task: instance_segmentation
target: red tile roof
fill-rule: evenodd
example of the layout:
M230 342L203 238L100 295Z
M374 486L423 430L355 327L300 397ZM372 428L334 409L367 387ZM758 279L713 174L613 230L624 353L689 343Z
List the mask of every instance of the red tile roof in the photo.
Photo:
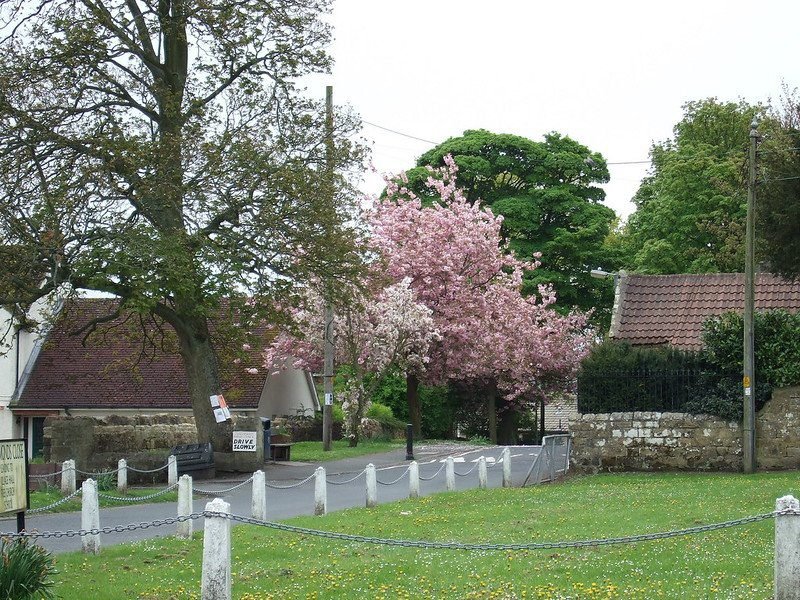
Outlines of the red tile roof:
M185 371L172 330L166 326L165 344L147 348L150 356L140 357L143 348L141 330L136 326L126 327L119 318L109 324L119 326L94 334L83 344L83 335L72 335L75 330L94 319L113 312L116 301L103 299L80 299L64 309L50 332L15 408L33 408L162 409L191 408ZM228 364L221 366L222 392L232 408L256 408L266 379L264 374L250 375L243 371L247 365ZM256 350L246 360L255 365L259 362Z
M736 274L620 275L611 328L611 338L629 341L632 345L652 345L669 344L680 349L695 350L701 347L702 323L709 317L731 311L742 312L744 304L744 274ZM784 309L794 312L800 311L800 282L792 282L767 273L758 273L756 277L755 310Z

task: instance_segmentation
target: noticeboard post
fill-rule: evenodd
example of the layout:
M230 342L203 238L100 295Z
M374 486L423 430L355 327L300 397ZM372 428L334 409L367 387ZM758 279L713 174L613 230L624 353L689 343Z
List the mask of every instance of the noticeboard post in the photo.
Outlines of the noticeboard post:
M17 513L17 528L20 533L25 527L24 515L29 505L27 445L24 439L13 439L11 440L0 440L0 514Z

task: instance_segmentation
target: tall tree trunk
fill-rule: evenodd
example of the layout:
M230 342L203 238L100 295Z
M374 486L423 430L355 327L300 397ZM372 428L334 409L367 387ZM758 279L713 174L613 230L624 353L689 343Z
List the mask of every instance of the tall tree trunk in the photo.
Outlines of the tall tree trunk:
M518 412L510 408L506 402L503 402L503 407L500 413L500 420L498 434L498 440L501 445L512 445L516 444L517 433L519 416Z
M180 345L180 353L183 359L191 403L195 420L199 442L211 441L215 452L232 452L232 441L229 434L230 427L216 422L210 402L210 395L221 394L218 360L210 339L206 318L196 317L182 327L176 328Z
M490 441L494 444L497 444L498 440L497 427L497 388L496 383L492 378L486 388L486 403L488 420L489 434Z
M413 428L415 438L420 439L422 435L421 428L421 408L419 400L419 380L416 374L411 373L407 373L406 384L407 382L407 388L406 392L409 415Z

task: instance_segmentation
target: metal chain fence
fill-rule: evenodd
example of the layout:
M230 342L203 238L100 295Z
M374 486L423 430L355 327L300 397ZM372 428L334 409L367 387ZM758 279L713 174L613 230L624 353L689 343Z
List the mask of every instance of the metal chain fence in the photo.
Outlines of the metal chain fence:
M594 547L659 540L720 530L758 522L784 515L800 515L800 511L789 509L759 514L722 522L663 532L631 535L620 537L550 542L512 543L473 543L394 539L373 537L319 530L260 520L233 514L210 511L199 512L188 515L118 526L76 530L9 533L3 535L10 538L54 538L119 533L164 526L201 518L221 518L240 523L305 535L345 541L391 546L431 549L449 549L475 551L497 550L501 551L540 550Z
M113 501L135 503L159 497L168 493L174 490L178 487L177 483L159 491L145 496L137 496L119 497L108 495L104 493L98 492L98 497Z

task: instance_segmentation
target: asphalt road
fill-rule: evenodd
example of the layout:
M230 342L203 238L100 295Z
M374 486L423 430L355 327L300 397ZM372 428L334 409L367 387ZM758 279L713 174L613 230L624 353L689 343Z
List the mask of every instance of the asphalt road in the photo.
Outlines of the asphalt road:
M353 479L369 462L377 466L377 492L379 504L408 498L408 476L404 474L408 466L404 449L381 454L321 463L326 468L328 512L365 505L365 479L363 474L349 483L335 484ZM488 487L502 486L502 447L483 447L465 450L463 446L421 446L414 449L420 475L420 495L428 495L446 490L444 462L447 455L455 458L456 490L472 489L478 487L477 460L482 454L487 460ZM264 466L267 482L267 519L273 521L314 513L314 480L286 489L276 489L268 486L294 486L313 474L318 464L293 463L269 463ZM220 496L231 504L231 513L249 517L251 513L252 486L248 484L235 491L225 491L247 478L240 476L193 482L193 488L212 493L195 495L193 512L203 512L207 501ZM178 515L175 502L160 503L129 505L100 509L100 528L150 522ZM26 515L26 528L41 532L59 532L81 529L81 512ZM134 541L170 536L175 533L175 524L118 533L101 534L101 547ZM535 457L542 448L538 446L511 446L512 483L517 486L524 480ZM54 553L81 550L81 537L38 537L38 543ZM16 532L16 519L0 520L0 532ZM193 521L195 531L203 528L203 518Z

